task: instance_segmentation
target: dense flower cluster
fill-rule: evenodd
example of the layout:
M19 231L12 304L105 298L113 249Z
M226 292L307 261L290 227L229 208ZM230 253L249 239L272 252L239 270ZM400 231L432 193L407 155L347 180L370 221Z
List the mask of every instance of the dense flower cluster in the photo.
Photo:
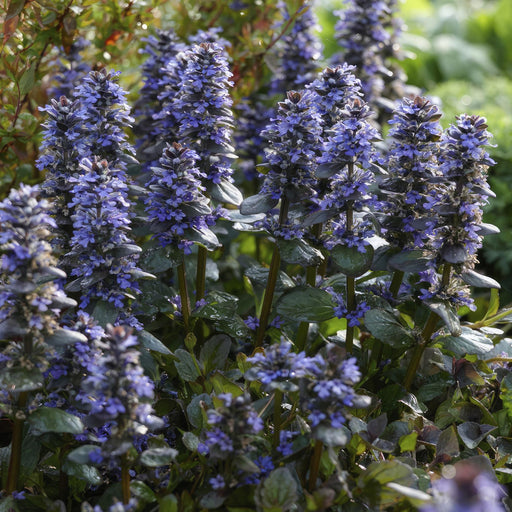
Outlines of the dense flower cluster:
M330 210L339 217L332 222L332 234L324 241L326 248L331 248L337 245L346 245L350 247L357 247L359 251L364 252L368 243L367 239L373 234L372 226L363 216L348 218L346 212L349 207L354 212L361 212L375 205L375 197L369 193L369 189L374 180L372 165L377 159L373 143L378 137L378 133L367 120L373 114L367 104L359 98L354 98L341 113L342 117L333 127L329 136L322 146L322 153L318 160L320 172L324 175L333 175L330 184L331 191L326 194L318 203L323 210Z
M389 57L397 57L396 46L396 41L398 30L397 22L393 15L396 0L345 0L346 8L334 12L340 18L335 27L337 41L343 50L340 54L335 56L335 63L345 62L356 67L363 86L366 101L371 103L380 98L385 88L385 81L393 80L393 72L390 68ZM397 77L400 83L402 77ZM401 97L404 91L399 91Z
M189 237L194 237L194 233L201 232L205 234L208 230L208 223L211 212L208 199L201 193L205 190L200 180L204 175L196 166L199 158L195 152L176 143L167 146L157 166L151 168L152 175L146 186L150 190L146 202L146 209L151 226L151 230L162 245L175 244L186 253L190 253L193 242ZM215 238L214 234L210 232L207 236Z
M438 107L425 98L417 97L413 99L404 98L396 108L389 123L393 125L389 133L392 140L387 159L388 176L381 182L380 188L386 192L387 216L382 219L386 239L393 245L403 249L422 248L432 234L436 221L430 210L429 205L439 191L434 180L439 176L437 159L439 152L438 142L442 131L438 121L441 116Z
M143 171L148 171L156 162L161 154L163 143L174 139L175 123L168 120L174 119L172 113L163 105L172 103L172 98L178 89L177 85L173 88L171 84L173 80L179 83L179 77L176 81L174 70L177 62L177 54L186 48L185 44L179 41L173 30L158 30L155 35L147 36L145 48L140 52L149 56L142 66L142 72L144 84L140 91L140 97L135 106L135 114L138 119L133 129L137 136L137 150L138 158L144 162Z
M283 338L279 344L271 345L266 349L264 354L259 352L246 360L254 366L245 373L246 380L258 380L264 385L265 389L272 390L277 388L283 391L290 391L298 389L298 380L309 375L315 375L324 361L318 355L314 357L306 357L304 352L296 353L292 351L293 346L290 341Z
M328 288L325 290L329 292L335 304L334 309L334 313L337 318L346 318L347 322L350 327L359 327L361 324L361 320L370 308L364 301L358 303L354 309L350 311L348 310L345 299L341 293L337 293L332 288Z
M74 97L79 101L83 110L81 131L87 151L80 153L80 157L104 159L119 173L124 173L129 163L137 162L134 158L135 150L129 142L124 129L131 127L134 120L130 115L130 108L125 98L126 93L118 83L119 72L109 72L104 68L98 71L92 71L84 78L76 89Z
M199 453L208 454L210 458L223 460L234 457L235 455L248 453L255 448L251 446L251 437L260 433L264 428L263 422L254 409L249 395L242 395L235 397L230 393L223 393L218 396L220 403L219 407L208 409L207 414L207 421L211 429L207 430L203 442L198 446Z
M69 179L74 185L72 190L73 198L69 205L74 209L73 220L74 233L71 242L72 250L70 256L74 262L70 277L76 278L68 286L69 291L81 291L80 307L84 309L95 304L99 300L111 303L115 308L119 308L118 321L136 322L127 312L127 299L139 290L134 274L138 271L137 261L140 250L129 237L130 226L129 211L130 204L127 200L127 185L113 173L106 160L92 161L84 159L81 164L84 174Z
M276 74L270 85L271 93L281 94L285 91L300 89L313 78L323 51L322 43L315 32L320 28L313 10L313 0L307 0L300 8L299 13L291 13L297 15L292 24L292 28L280 40L277 46L280 65L276 70ZM276 30L282 30L290 21L291 15L285 2L281 0L277 3L279 10L283 17L281 24Z
M353 406L353 402L356 395L353 386L360 380L361 375L354 357L346 359L342 358L337 347L330 347L326 356L323 367L319 368L315 379L312 379L308 385L308 389L303 398L303 408L309 412L308 419L313 429L322 426L339 428L346 423L346 408Z
M148 429L162 426L163 422L154 416L150 402L154 396L154 386L150 379L144 375L143 370L139 363L139 352L136 348L137 339L128 328L121 326L113 327L108 325L105 337L95 339L95 344L103 354L90 364L90 372L81 384L81 394L82 400L89 410L85 420L87 426L96 427L110 422L112 426L109 438L101 446L101 452L94 452L94 461L97 463L104 459L114 458L126 452L133 443L136 436L144 435Z
M52 356L52 349L49 345L56 336L68 342L85 341L85 337L60 329L60 319L62 310L76 305L75 301L68 299L62 290L56 285L55 280L66 275L54 266L56 262L52 254L49 242L50 230L56 224L49 214L49 206L47 200L39 198L39 188L21 185L20 189L11 189L9 196L0 203L0 338L11 341L0 355L0 367L5 390L17 391L15 382L23 382L26 390L35 390L42 386L43 377ZM0 404L0 411L10 414L8 393L2 393Z
M187 65L183 72L180 89L173 102L174 115L179 126L177 137L181 143L196 151L200 158L199 167L205 175L207 189L223 180L232 181L231 162L233 158L232 135L234 118L231 109L232 102L228 88L232 86L226 51L217 43L202 43L191 48L183 57Z

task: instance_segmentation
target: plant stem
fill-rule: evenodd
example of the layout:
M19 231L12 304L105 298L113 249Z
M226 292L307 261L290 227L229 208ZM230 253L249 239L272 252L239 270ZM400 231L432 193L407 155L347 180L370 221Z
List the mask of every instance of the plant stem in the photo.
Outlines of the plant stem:
M262 346L270 315L275 288L279 272L281 259L278 246L275 244L273 255L270 265L268 278L263 300L259 321L259 325L256 334L255 347ZM289 201L286 197L283 197L281 201L279 220L279 227L286 221L288 213Z
M316 482L318 477L320 465L321 458L323 449L323 443L319 440L315 440L315 442L310 464L310 470L308 484L308 488L309 492L313 492L316 487Z
M355 277L346 276L346 299L347 311L350 313L356 309L355 286ZM349 321L347 320L345 347L348 353L352 353L353 349L354 327L348 325ZM351 232L353 228L353 201L347 201L346 220L346 231ZM352 178L354 167L354 163L352 162L348 164L348 180L349 182Z
M430 342L438 322L439 316L431 311L421 334L421 341L415 348L405 376L404 385L407 391L409 391L417 372L423 353ZM441 286L444 287L449 284L451 273L451 265L446 262L443 266L442 282Z
M392 294L393 298L397 298L400 286L402 283L404 275L404 271L398 270L394 272L391 284L390 283L389 292Z
M128 504L131 496L130 487L129 462L125 453L122 458L121 467L121 476L122 496L123 504Z
M199 245L198 248L197 262L196 277L196 301L203 299L205 295L206 283L206 277L207 249L204 247Z
M273 415L274 423L273 442L274 448L278 447L280 443L281 419L281 408L283 397L283 392L277 389L274 394L274 402Z
M25 420L17 417L15 417L13 421L13 431L11 445L11 451L8 469L6 487L6 491L8 495L17 490L18 483L21 465L21 459L24 424ZM18 407L20 410L25 408L28 396L28 392L21 392L18 401Z
M187 287L186 276L185 263L184 258L178 267L178 279L182 310L182 314L186 332L190 332L190 305L188 292Z

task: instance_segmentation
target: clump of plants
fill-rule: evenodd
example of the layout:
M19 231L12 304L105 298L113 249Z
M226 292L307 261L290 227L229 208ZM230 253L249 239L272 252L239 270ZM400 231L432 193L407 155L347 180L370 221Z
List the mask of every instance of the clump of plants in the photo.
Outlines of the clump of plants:
M69 77L59 69L63 94L41 108L44 123L37 167L44 177L41 185L13 187L0 204L0 458L1 510L186 511L344 511L369 510L448 512L466 510L510 511L506 489L512 470L512 343L507 334L512 308L499 308L498 282L478 271L478 252L486 235L500 236L498 228L483 221L483 209L492 193L487 181L492 136L483 116L459 114L446 130L439 125L443 110L428 96L405 93L404 75L387 63L395 44L394 2L353 1L349 1L338 28L345 48L329 66L301 46L314 40L311 2L280 2L273 38L260 56L276 51L272 62L286 61L275 79L263 78L243 100L233 90L250 90L236 70L235 51L219 25L184 37L171 30L158 30L145 41L139 96L132 113L118 73L103 67L90 70L77 52L87 47L78 42L68 54L79 62ZM367 20L366 37L355 46L357 28ZM247 2L231 2L232 12L251 9ZM277 90L292 80L294 89Z

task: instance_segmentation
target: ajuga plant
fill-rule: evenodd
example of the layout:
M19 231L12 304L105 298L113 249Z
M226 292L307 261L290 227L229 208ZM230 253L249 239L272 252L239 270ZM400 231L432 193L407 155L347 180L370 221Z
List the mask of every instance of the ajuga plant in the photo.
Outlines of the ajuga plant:
M142 67L142 73L144 84L140 91L140 96L135 105L134 113L137 120L133 130L137 138L137 157L143 164L141 172L148 171L161 155L165 141L171 142L175 139L172 128L166 121L172 115L172 111L165 114L164 103L169 101L168 89L175 93L174 89L168 82L175 75L171 70L177 61L176 55L185 49L185 44L179 41L173 30L157 30L155 35L151 35L146 38L146 45L140 52L148 56Z
M358 78L361 80L366 101L370 103L375 110L380 111L379 107L389 108L384 95L386 82L395 84L386 91L392 94L392 100L402 96L404 92L401 86L403 74L399 68L391 64L392 58L398 58L397 49L400 47L396 44L397 34L397 20L393 15L395 8L396 0L345 0L345 8L334 12L340 18L335 27L337 42L343 49L333 57L333 64L340 64L344 62L356 66Z
M233 183L231 162L236 158L232 144L234 116L231 109L232 101L227 90L232 84L225 50L220 44L207 42L192 46L183 57L187 65L182 74L179 91L173 102L174 115L179 127L177 136L180 143L194 150L199 157L197 164L203 176L202 181L208 195L214 200L233 205L239 205L243 197ZM196 299L201 300L205 293L205 274L207 255L206 246L200 245L198 252L196 291ZM210 225L223 215L223 210L220 205L212 209Z
M55 223L49 214L49 206L46 200L39 198L39 188L22 185L20 189L12 189L8 197L0 203L1 276L0 281L0 337L8 342L0 355L1 375L0 380L3 390L0 416L10 419L12 427L12 440L5 487L8 494L19 490L19 478L22 465L22 445L25 437L24 426L29 412L41 405L32 403L34 392L42 389L44 385L44 373L48 367L48 363L55 346L86 340L84 335L60 327L60 318L63 310L76 305L54 282L65 274L55 267L56 260L53 256L49 242L50 232ZM38 410L44 418L45 408Z
M380 181L380 189L385 192L385 206L386 214L379 219L384 230L384 237L399 254L404 252L422 248L429 245L436 221L429 204L438 193L440 174L438 165L439 149L439 141L442 130L439 124L440 112L438 107L426 98L417 97L413 99L404 98L393 112L393 116L389 122L392 126L389 134L391 142L386 158L388 175ZM396 298L404 275L403 271L397 270L388 291Z
M68 178L80 173L79 159L86 149L81 129L83 118L83 111L77 99L73 101L62 95L58 100L52 99L48 105L42 109L47 115L47 120L44 124L43 139L41 146L41 155L36 163L40 170L46 170L45 179L42 185L42 192L51 202L51 210L56 222L56 235L51 241L56 252L61 258L62 267L66 269L65 256L69 251L69 241L72 235L72 224L71 215L68 204L71 200L71 190L73 186Z
M199 156L192 150L177 143L167 145L157 165L151 168L152 173L150 179L146 185L149 191L146 201L146 209L151 231L162 246L176 246L186 254L190 254L194 241L201 243L209 248L216 248L219 244L216 235L208 228L211 221L211 211L208 198L203 194L205 189L201 184L201 178L205 176L197 167ZM181 310L186 330L189 330L190 309L185 270L185 264L183 260L178 267L178 274L181 303Z
M278 103L277 113L261 134L267 142L265 149L265 165L268 169L258 194L245 199L240 208L241 214L265 214L264 219L257 224L278 239L288 240L300 236L305 228L293 218L307 211L305 203L315 197L317 179L314 173L322 129L322 120L316 111L311 108L312 93L308 91L303 92L289 91L285 100ZM273 253L265 295L260 315L255 345L262 345L267 327L274 290L279 270L280 260L279 251L276 246ZM279 203L279 212L277 216L274 209ZM298 211L290 216L292 208Z
M72 193L73 197L69 205L73 210L73 235L70 241L71 250L68 254L72 268L69 276L71 280L67 286L68 292L80 292L79 304L81 309L91 312L98 307L103 308L113 322L139 326L138 322L130 312L129 303L139 291L137 279L146 275L137 266L140 249L130 237L130 204L127 199L128 187L115 170L111 170L109 163L105 160L93 160L83 159L80 165L83 172L78 176L68 178L73 185Z
M55 98L59 99L61 96L72 97L76 88L84 76L88 74L91 70L90 64L84 60L81 54L90 44L86 39L80 37L71 44L66 50L62 49L62 52L57 61L58 72L54 75L55 85L47 90L50 98Z
M82 399L88 407L88 413L85 419L86 426L97 427L110 423L110 435L98 447L87 445L89 461L98 465L105 464L112 467L121 467L121 480L123 501L126 505L131 500L129 467L136 455L135 446L138 438L145 435L149 430L163 427L163 420L154 416L151 401L154 397L154 387L152 382L144 373L139 361L140 354L136 349L137 339L129 328L122 326L113 327L108 325L105 336L95 340L96 348L101 349L102 355L91 362L88 376L81 382L81 393ZM92 436L92 440L100 441Z
M285 2L281 0L278 4L278 8L283 18L282 23L285 27L291 24L291 29L278 42L275 47L279 64L276 68L275 76L270 84L270 92L274 94L280 94L284 91L300 89L314 78L323 52L323 46L315 31L319 29L316 17L313 8L313 0L305 0L297 12L290 14L288 7Z

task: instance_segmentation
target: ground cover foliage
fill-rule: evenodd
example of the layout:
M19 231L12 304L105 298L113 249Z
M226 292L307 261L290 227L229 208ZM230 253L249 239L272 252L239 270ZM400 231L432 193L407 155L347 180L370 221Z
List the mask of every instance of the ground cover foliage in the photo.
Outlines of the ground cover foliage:
M331 51L325 52L311 2L280 2L32 2L13 0L4 2L1 150L0 253L0 510L279 511L510 511L512 424L512 342L507 336L512 310L499 304L500 283L478 264L484 236L500 238L498 227L483 221L483 208L496 197L486 179L495 168L492 128L481 114L460 112L447 119L436 99L409 82L402 68L401 25L396 1L350 0L333 13Z

